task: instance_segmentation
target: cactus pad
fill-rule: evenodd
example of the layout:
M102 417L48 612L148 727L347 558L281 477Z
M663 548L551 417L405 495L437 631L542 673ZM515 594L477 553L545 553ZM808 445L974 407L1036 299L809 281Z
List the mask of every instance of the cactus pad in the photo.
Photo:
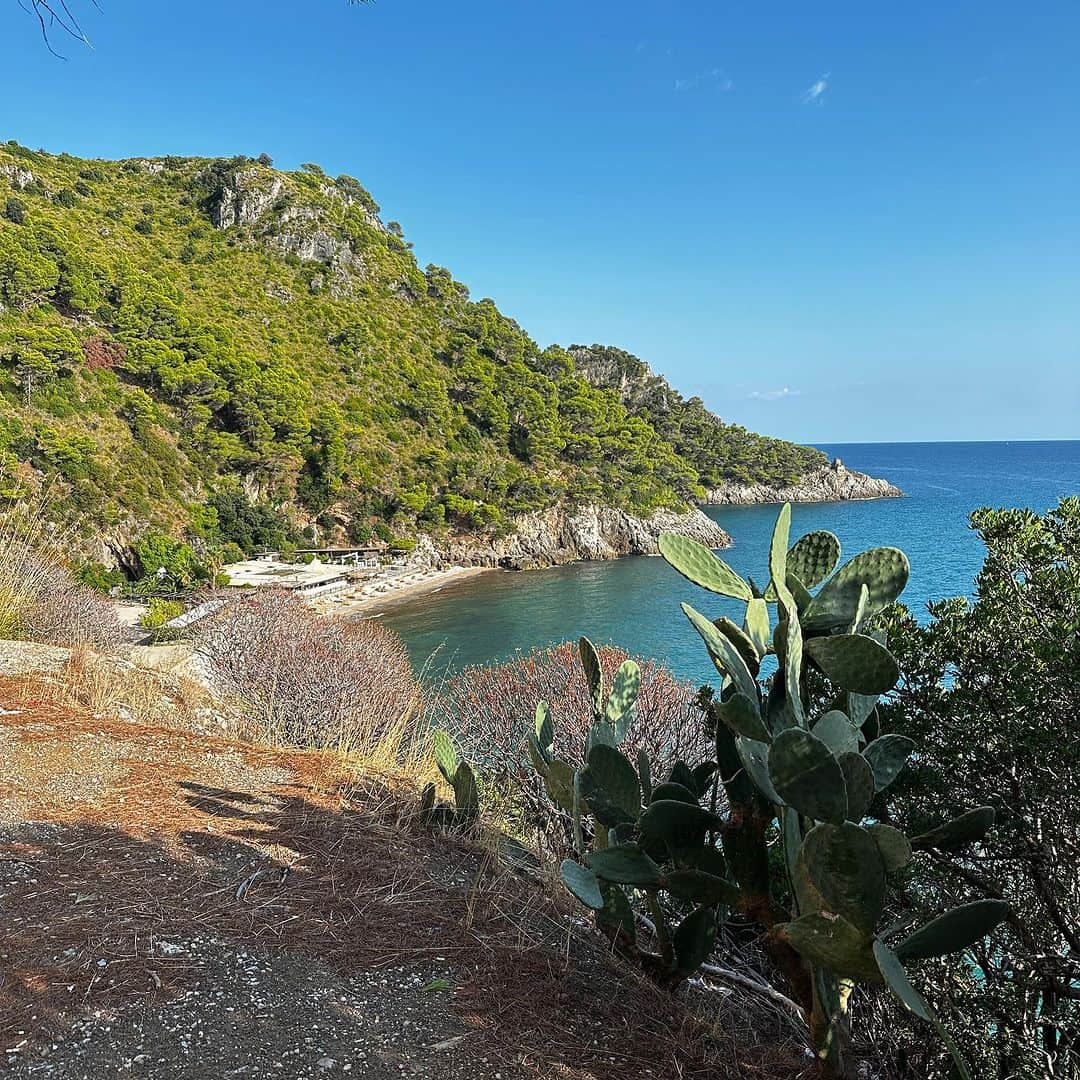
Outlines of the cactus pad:
M640 785L637 773L630 761L617 749L603 744L593 745L588 754L588 768L593 780L602 790L608 801L627 814L630 819L636 819L641 809Z
M805 621L807 630L817 633L827 633L850 626L859 610L861 589L865 583L867 590L865 616L875 615L898 597L907 583L910 572L909 562L905 554L897 548L879 547L855 556L824 584L807 609Z
M1004 919L1010 906L1002 900L984 899L962 905L942 914L908 936L895 950L897 957L902 960L938 957L967 948L985 937Z
M764 656L769 652L771 644L771 631L767 603L762 599L756 598L747 602L744 624L744 631L753 643L759 658Z
M875 823L868 826L867 830L876 843L887 873L893 873L905 867L911 859L912 847L906 836L896 828L882 823Z
M671 566L690 581L712 592L742 600L753 599L753 593L749 585L729 566L715 555L711 550L688 538L677 534L665 533L660 536L658 544L660 553Z
M739 904L741 897L738 887L724 878L697 869L673 871L664 877L663 887L674 896L697 904L712 905L723 904L732 908Z
M605 698L604 694L603 675L599 656L595 647L588 638L583 636L579 640L579 653L589 689L593 708L594 716L598 718L603 715Z
M867 746L863 753L873 771L876 791L880 792L889 786L902 770L915 745L911 739L897 734L887 734L876 739Z
M735 734L763 742L770 742L772 737L762 718L758 702L737 691L719 706L719 713L722 720Z
M789 550L787 558L787 573L794 575L808 590L816 587L832 573L839 561L841 550L840 540L832 533L822 530L809 533L800 538Z
M777 735L768 751L768 772L773 787L783 802L809 817L838 824L846 820L847 800L844 775L835 757L822 741L809 732L798 728L790 728Z
M605 706L605 718L615 728L617 733L624 737L631 713L637 700L641 682L641 673L638 664L632 660L625 660L615 672L612 689ZM617 741L621 742L621 737L617 737Z
M842 689L866 695L880 694L892 689L900 676L896 661L888 650L871 637L859 634L843 634L833 636L811 638L804 643L805 652L831 681Z
M600 890L600 883L594 871L579 864L570 859L564 859L560 865L560 876L564 884L575 897L588 907L598 911L604 908L604 899Z
M819 824L807 833L797 858L797 878L801 878L804 884L803 897L815 895L819 900L812 907L843 916L866 935L871 935L883 909L885 892L885 868L873 838L867 831L852 823L839 825Z
M587 859L589 867L600 877L613 882L648 887L658 887L661 881L661 873L656 863L635 844L624 844L589 853Z
M829 970L840 976L874 982L882 982L868 937L845 918L813 911L778 927L781 938L786 941L806 960L812 964Z
M847 819L852 822L858 823L868 812L875 791L873 771L863 756L855 751L838 755L838 761L844 774L848 800Z
M704 641L708 652L714 664L721 673L731 678L737 689L751 699L757 699L757 685L738 650L727 637L718 630L712 621L688 604L681 603L682 610Z
M956 850L970 843L980 840L993 824L996 816L994 808L988 806L983 806L968 811L958 817L912 839L912 848L919 849L935 848L946 851Z
M675 963L675 974L682 976L691 975L708 959L715 945L716 933L716 912L714 907L701 906L697 908L681 922L672 935L672 945Z
M850 753L857 753L859 748L858 733L846 715L837 709L824 714L813 726L812 734L826 744L830 751L838 757Z

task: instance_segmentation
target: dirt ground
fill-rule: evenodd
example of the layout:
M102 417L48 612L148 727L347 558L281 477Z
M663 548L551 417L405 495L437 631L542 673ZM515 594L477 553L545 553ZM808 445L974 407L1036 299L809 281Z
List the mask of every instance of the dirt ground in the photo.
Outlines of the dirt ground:
M572 905L498 863L474 845L423 830L410 822L411 799L385 780L345 775L339 758L315 752L280 752L197 734L105 719L37 699L25 680L0 679L0 1074L17 1078L147 1077L158 1078L292 1077L439 1078L469 1080L653 1078L797 1077L801 1066L781 1023L750 1015L737 995L711 993L692 1003L662 995L614 959Z

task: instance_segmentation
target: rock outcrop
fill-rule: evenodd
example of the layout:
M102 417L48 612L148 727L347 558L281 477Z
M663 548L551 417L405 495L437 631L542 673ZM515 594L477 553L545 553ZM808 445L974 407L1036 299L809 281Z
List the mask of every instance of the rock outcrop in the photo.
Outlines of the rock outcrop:
M706 505L761 504L791 502L826 502L900 497L904 492L887 481L847 468L838 457L830 464L811 471L793 485L783 486L726 484L708 491L702 503Z
M515 530L511 535L492 537L461 536L437 545L425 544L414 553L414 560L433 566L450 565L498 566L511 569L527 569L562 564L580 560L603 560L629 555L657 554L657 541L662 532L674 532L688 536L711 548L728 547L731 542L729 535L699 509L657 511L647 517L638 517L613 507L585 506L571 510L552 508L519 516L514 522Z

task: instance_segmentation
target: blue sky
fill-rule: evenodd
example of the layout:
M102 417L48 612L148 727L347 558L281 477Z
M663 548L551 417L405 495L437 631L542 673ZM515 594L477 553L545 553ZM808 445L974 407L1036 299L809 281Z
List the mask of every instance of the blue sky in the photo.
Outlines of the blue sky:
M353 8L339 0L164 4L106 0L100 13L78 0L94 51L57 39L68 61L50 57L15 0L0 2L0 138L87 156L268 153L284 168L308 161L355 175L405 228L420 261L446 265L479 296L490 295L542 344L598 341L627 347L726 417L760 430L808 441L1080 437L1080 9L1073 3L910 3L877 14L865 3L811 5L562 0L388 0Z

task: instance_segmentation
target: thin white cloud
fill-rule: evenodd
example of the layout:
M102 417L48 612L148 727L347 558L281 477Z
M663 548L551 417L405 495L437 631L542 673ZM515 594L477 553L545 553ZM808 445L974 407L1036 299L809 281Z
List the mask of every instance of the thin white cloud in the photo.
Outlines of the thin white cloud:
M725 93L731 91L734 87L733 80L725 74L723 70L718 68L713 68L685 79L681 78L675 80L674 85L675 92L682 92L711 87Z
M819 105L823 104L828 89L831 73L827 72L806 90L805 90L800 99L801 103L805 105Z
M756 390L749 393L748 397L753 400L770 401L775 401L793 397L801 396L801 391L786 386L779 389L771 390Z

